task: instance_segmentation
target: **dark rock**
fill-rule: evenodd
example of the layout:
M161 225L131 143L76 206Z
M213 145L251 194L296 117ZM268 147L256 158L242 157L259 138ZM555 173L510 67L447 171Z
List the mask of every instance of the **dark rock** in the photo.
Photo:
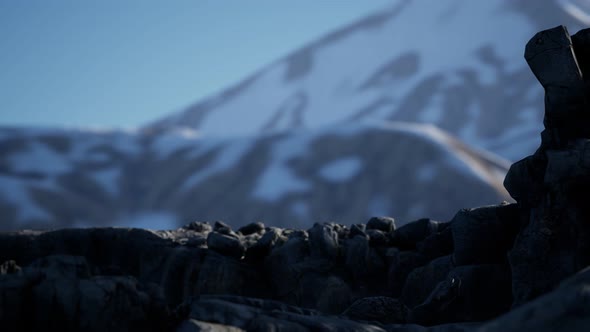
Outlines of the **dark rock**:
M436 221L429 219L421 219L409 223L395 230L392 237L392 245L393 245L403 250L412 250L416 248L416 244L432 234L437 232L439 223Z
M207 238L207 246L211 249L228 256L236 258L241 258L244 254L246 249L242 242L238 238L214 232L210 232Z
M428 258L419 253L412 251L398 251L392 259L392 261L388 271L388 289L391 296L395 297L399 297L401 294L408 276L413 270L428 263Z
M305 263L304 260L310 256L310 246L308 240L301 238L292 238L282 245L275 247L265 260L264 265L274 290L279 299L283 300L288 303L296 305L301 301L295 291L299 289L299 283L301 272L300 267Z
M176 330L176 332L241 332L246 330L244 330L236 327L200 321L193 319L189 319L184 321L180 324Z
M382 323L405 323L408 312L408 308L401 302L397 299L393 298L379 296L381 297L371 297L360 299L355 302L343 312L343 315L351 319L369 321L378 321Z
M196 288L193 292L197 294L228 294L250 296L265 296L269 293L267 280L259 275L252 267L234 259L229 259L225 256L212 252L208 252L200 266L198 271L198 278L196 281Z
M183 226L183 228L201 233L204 233L212 231L212 229L211 225L207 222L201 222L195 221Z
M251 260L259 260L267 256L276 244L283 240L281 238L282 231L276 228L268 228L265 233L258 241L254 246L248 247L246 255L246 259Z
M317 223L308 231L309 235L311 256L316 258L335 259L339 253L339 245L337 232L331 224L321 224Z
M21 267L18 266L14 260L10 260L5 262L0 265L0 275L9 274L20 274L22 271Z
M454 243L451 228L449 223L439 223L439 231L432 234L416 244L416 248L419 253L423 255L429 259L434 259L443 256L448 255L452 253L454 249ZM449 225L441 227L443 225Z
M425 266L414 269L408 276L402 291L401 299L404 304L411 308L413 308L424 302L440 282L444 281L449 273L454 267L451 255L438 258L430 262Z
M520 227L520 213L517 204L504 204L506 205L482 207L473 209L464 209L458 212L452 220L451 225L454 247L453 257L457 265L487 264L490 263L506 263L508 250L512 248L515 238Z
M389 242L389 238L388 237L383 231L376 229L368 229L366 232L369 237L370 241L371 242L369 242L372 247L383 247L388 246Z
M587 156L590 146L587 140L575 140L568 147L560 150L547 151L548 162L544 184L548 189L540 204L530 210L528 223L518 235L509 256L513 277L514 304L519 305L552 290L562 280L590 265L590 244L587 240L590 236L590 226L588 222L590 215L590 207L587 202L590 192L590 161Z
M300 280L300 291L301 299L299 305L308 308L314 308L325 314L339 314L350 305L352 296L351 290L347 283L339 277L322 273L308 272L303 274Z
M367 262L369 255L369 239L367 235L357 235L352 238L347 240L344 247L345 266L352 275L355 280L360 280L365 278L368 273L368 262Z
M393 218L387 217L373 217L367 222L366 227L368 229L375 229L387 233L393 232L395 229L395 222Z
M231 226L230 226L222 221L215 221L213 228L213 230L219 232L220 229L226 229L231 230Z
M255 233L261 233L264 231L265 227L263 223L261 222L254 222L242 227L238 229L238 232L242 234L243 235L249 235Z
M511 165L511 166L504 180L503 184L506 189L513 198L520 203L529 206L537 205L543 194L543 183L544 173L546 166L546 159L541 153L537 153L527 157Z
M497 316L509 310L511 304L510 279L510 271L505 265L473 265L457 267L450 272L445 280L438 284L427 299L421 304L411 310L408 321L424 325L430 325L453 322L476 321L484 321Z
M365 230L366 230L366 226L363 224L355 224L353 225L352 225L350 230L349 237L352 238L358 235L360 235L365 236L366 235Z

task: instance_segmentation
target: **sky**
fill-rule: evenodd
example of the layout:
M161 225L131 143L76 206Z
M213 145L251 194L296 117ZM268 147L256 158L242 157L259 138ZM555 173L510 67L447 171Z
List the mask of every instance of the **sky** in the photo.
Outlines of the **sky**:
M236 83L250 74L311 41L357 19L391 5L396 0L249 0L178 0L174 1L126 0L77 1L73 0L0 0L0 126L46 126L135 128L172 112L180 110L204 97Z

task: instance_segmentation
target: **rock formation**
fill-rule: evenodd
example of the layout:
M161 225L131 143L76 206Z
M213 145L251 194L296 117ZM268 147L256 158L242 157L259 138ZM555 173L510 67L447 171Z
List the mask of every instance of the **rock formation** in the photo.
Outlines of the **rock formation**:
M590 208L586 202L590 180L590 137L586 132L589 86L587 78L590 29L580 31L570 39L566 29L559 27L538 33L527 45L525 56L536 76L546 89L546 110L542 145L535 154L512 165L504 185L517 202L462 210L446 223L424 218L396 228L394 219L380 216L358 224L317 223L307 230L285 229L253 223L235 230L224 222L194 222L175 230L154 231L128 228L98 228L0 233L0 327L4 330L121 331L244 331L577 331L590 329L590 225Z

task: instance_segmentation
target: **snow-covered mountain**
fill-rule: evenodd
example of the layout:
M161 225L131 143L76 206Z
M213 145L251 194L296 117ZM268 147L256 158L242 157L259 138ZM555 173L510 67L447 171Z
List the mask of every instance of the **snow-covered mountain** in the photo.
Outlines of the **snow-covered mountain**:
M294 52L220 93L199 101L185 110L159 120L147 126L148 130L164 130L177 126L190 126L206 135L241 134L251 135L256 133L305 127L312 128L334 123L348 123L368 119L425 123L432 123L471 144L494 152L510 160L517 160L533 151L538 146L543 110L542 90L523 59L524 45L538 30L561 24L566 25L575 33L583 22L589 23L587 13L590 8L587 0L438 0L434 1L395 1L391 7L347 26Z
M508 163L482 151L476 151L432 126L407 123L376 123L369 125L351 124L277 134L227 139L213 139L199 136L195 131L174 131L149 135L134 132L12 129L0 129L0 211L3 229L103 225L120 225L165 228L173 228L195 220L223 220L236 225L254 221L286 227L306 227L317 221L359 222L375 215L394 215L400 224L422 217L449 219L459 208L496 203L509 198L501 185Z

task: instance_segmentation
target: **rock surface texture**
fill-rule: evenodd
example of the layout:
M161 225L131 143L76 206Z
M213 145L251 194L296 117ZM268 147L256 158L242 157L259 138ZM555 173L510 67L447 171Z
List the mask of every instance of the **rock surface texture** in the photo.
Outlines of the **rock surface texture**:
M363 224L317 223L307 230L268 227L258 221L235 230L224 222L194 222L175 230L155 231L131 228L94 228L0 233L0 330L33 331L44 329L67 331L402 331L590 331L590 206L585 202L590 193L590 134L586 134L589 108L589 71L590 28L570 37L565 28L559 27L538 33L527 45L525 57L546 91L546 110L542 145L535 154L512 165L504 184L517 202L462 210L446 223L424 218L397 228L392 218L376 217Z

